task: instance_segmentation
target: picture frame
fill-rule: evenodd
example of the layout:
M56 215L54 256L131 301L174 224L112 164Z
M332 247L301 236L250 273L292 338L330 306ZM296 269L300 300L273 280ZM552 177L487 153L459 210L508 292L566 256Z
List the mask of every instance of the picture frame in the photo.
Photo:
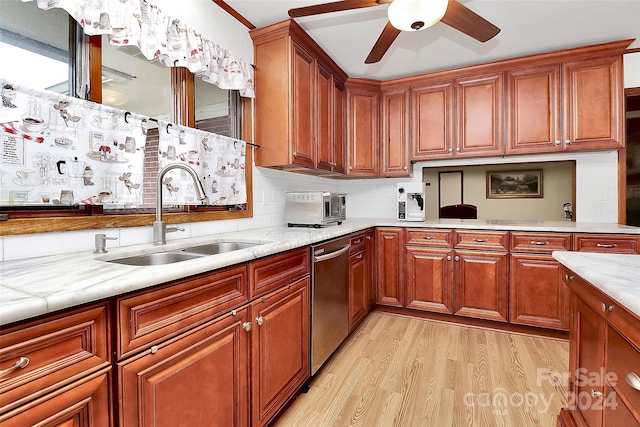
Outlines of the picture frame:
M492 199L532 198L543 198L543 176L542 169L530 169L528 170L490 171L486 172L486 199Z

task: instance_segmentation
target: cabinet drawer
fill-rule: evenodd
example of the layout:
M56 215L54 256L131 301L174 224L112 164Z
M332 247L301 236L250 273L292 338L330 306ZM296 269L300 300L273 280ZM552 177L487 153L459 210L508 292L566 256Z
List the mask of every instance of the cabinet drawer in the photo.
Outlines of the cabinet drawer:
M508 232L476 231L455 231L455 249L472 249L495 250L504 251L508 250Z
M281 286L291 283L309 273L310 267L309 248L303 248L264 258L250 263L249 268L250 285L249 290L249 299L252 300L256 297L264 295Z
M512 252L541 253L550 253L557 250L564 250L568 251L571 250L571 234L556 234L534 233L519 233L511 232L511 248Z
M117 342L118 360L128 356L141 347L152 345L206 321L217 315L247 302L247 270L245 266L238 266L174 282L164 286L117 299L117 315L119 322Z
M108 312L108 304L101 305L70 311L63 314L16 325L0 332L0 370L12 369L21 358L28 359L28 365L8 372L0 378L0 414L79 379L98 369L109 365L110 359Z
M606 372L615 373L616 377L615 384L609 384L635 409L640 412L640 391L632 387L627 380L627 376L635 376L640 379L640 352L634 347L613 328L609 325L606 355Z
M639 237L620 235L604 235L582 234L576 234L574 237L574 250L580 252L580 251L595 252L605 252L627 254L638 254L638 246Z
M406 245L412 245L432 247L451 247L451 237L452 233L451 230L414 229L405 229L405 239Z
M364 249L366 244L366 233L360 233L350 237L350 248L349 253L352 254L359 251Z

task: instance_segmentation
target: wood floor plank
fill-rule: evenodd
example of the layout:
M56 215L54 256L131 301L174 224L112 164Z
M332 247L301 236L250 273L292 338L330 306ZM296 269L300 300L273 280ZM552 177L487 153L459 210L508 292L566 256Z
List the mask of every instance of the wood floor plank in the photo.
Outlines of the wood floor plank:
M568 341L463 326L378 312L369 315L310 382L310 391L298 397L273 427L298 427L395 426L402 427L489 426L524 427L531 426L554 427L560 408L566 404L567 383L564 379L568 370Z

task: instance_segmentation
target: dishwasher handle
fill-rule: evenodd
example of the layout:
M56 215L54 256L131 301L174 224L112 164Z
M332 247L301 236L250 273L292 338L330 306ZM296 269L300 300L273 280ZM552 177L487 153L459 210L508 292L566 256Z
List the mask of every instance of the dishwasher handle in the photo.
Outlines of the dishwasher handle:
M342 248L338 250L322 255L318 255L314 256L314 261L316 262L320 262L332 259L337 257L343 254L349 250L350 248L350 244L347 244Z

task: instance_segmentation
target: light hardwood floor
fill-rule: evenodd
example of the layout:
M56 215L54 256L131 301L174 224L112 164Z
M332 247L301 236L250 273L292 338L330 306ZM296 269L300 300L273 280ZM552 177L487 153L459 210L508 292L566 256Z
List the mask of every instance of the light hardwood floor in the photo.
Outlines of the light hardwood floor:
M567 381L558 377L568 373L569 341L493 331L373 311L310 382L310 392L300 395L277 422L274 427L385 426L419 427L472 426L498 426L515 427L538 426L551 427L556 425L556 416L566 401Z

